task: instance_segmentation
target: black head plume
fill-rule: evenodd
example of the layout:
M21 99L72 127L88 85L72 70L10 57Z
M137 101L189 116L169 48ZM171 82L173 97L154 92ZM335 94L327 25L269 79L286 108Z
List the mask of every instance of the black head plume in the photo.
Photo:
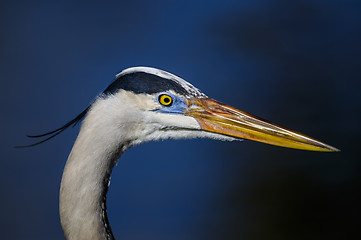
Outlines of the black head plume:
M66 129L71 126L74 127L84 118L90 107L91 106L89 106L77 116L73 119L61 127L52 131L43 134L37 135L27 135L27 137L32 138L39 138L46 137L46 138L40 141L29 145L19 146L15 146L15 148L23 148L32 147L40 144L49 140L53 138L62 132Z

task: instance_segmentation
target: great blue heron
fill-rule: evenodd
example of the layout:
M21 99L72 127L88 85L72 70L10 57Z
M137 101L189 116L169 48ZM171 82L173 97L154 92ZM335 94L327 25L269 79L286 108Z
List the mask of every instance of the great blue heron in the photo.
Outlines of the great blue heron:
M84 118L79 134L66 163L61 183L60 194L60 210L61 224L66 238L74 240L108 239L114 239L106 214L106 196L112 169L123 152L132 146L148 141L171 138L186 138L203 137L226 140L247 139L285 147L316 151L338 151L337 149L301 134L276 125L209 98L199 90L181 78L167 72L158 69L146 67L134 67L122 71L103 93L87 108L74 119L60 128L48 133L31 137L48 137L32 146L36 145L52 138L70 126L78 123Z

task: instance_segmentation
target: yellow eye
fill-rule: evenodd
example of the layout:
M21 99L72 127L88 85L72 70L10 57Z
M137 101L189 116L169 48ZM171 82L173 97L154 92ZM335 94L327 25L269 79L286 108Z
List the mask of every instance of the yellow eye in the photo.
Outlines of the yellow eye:
M164 94L163 94L159 96L158 99L159 103L165 106L170 106L173 102L173 100L171 96Z

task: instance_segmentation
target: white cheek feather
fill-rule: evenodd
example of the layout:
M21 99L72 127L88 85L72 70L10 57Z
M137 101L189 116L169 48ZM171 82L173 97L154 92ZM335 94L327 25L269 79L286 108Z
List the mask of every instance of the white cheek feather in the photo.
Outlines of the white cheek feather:
M239 139L219 134L210 132L202 131L196 131L181 129L183 130L175 130L161 131L157 131L149 135L141 141L136 141L135 140L134 145L139 144L146 141L165 140L168 139L182 139L203 138L208 138L216 140L229 141L242 141L242 139Z
M186 116L179 114L155 113L157 112L148 112L147 115L149 114L150 116L153 120L155 122L161 123L164 127L165 128L169 129L168 125L169 127L170 125L172 130L178 128L182 129L186 129L201 130L200 126L197 121L193 118L188 116Z

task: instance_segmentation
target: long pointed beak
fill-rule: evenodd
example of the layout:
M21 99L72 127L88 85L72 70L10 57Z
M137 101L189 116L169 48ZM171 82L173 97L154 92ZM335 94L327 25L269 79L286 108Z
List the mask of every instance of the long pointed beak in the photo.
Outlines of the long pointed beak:
M339 151L338 149L302 134L282 127L239 110L227 105L221 103L215 100L207 98L194 98L187 100L188 109L185 114L196 119L203 130L243 139L248 139L269 144L290 148L300 149L314 151L334 152Z

